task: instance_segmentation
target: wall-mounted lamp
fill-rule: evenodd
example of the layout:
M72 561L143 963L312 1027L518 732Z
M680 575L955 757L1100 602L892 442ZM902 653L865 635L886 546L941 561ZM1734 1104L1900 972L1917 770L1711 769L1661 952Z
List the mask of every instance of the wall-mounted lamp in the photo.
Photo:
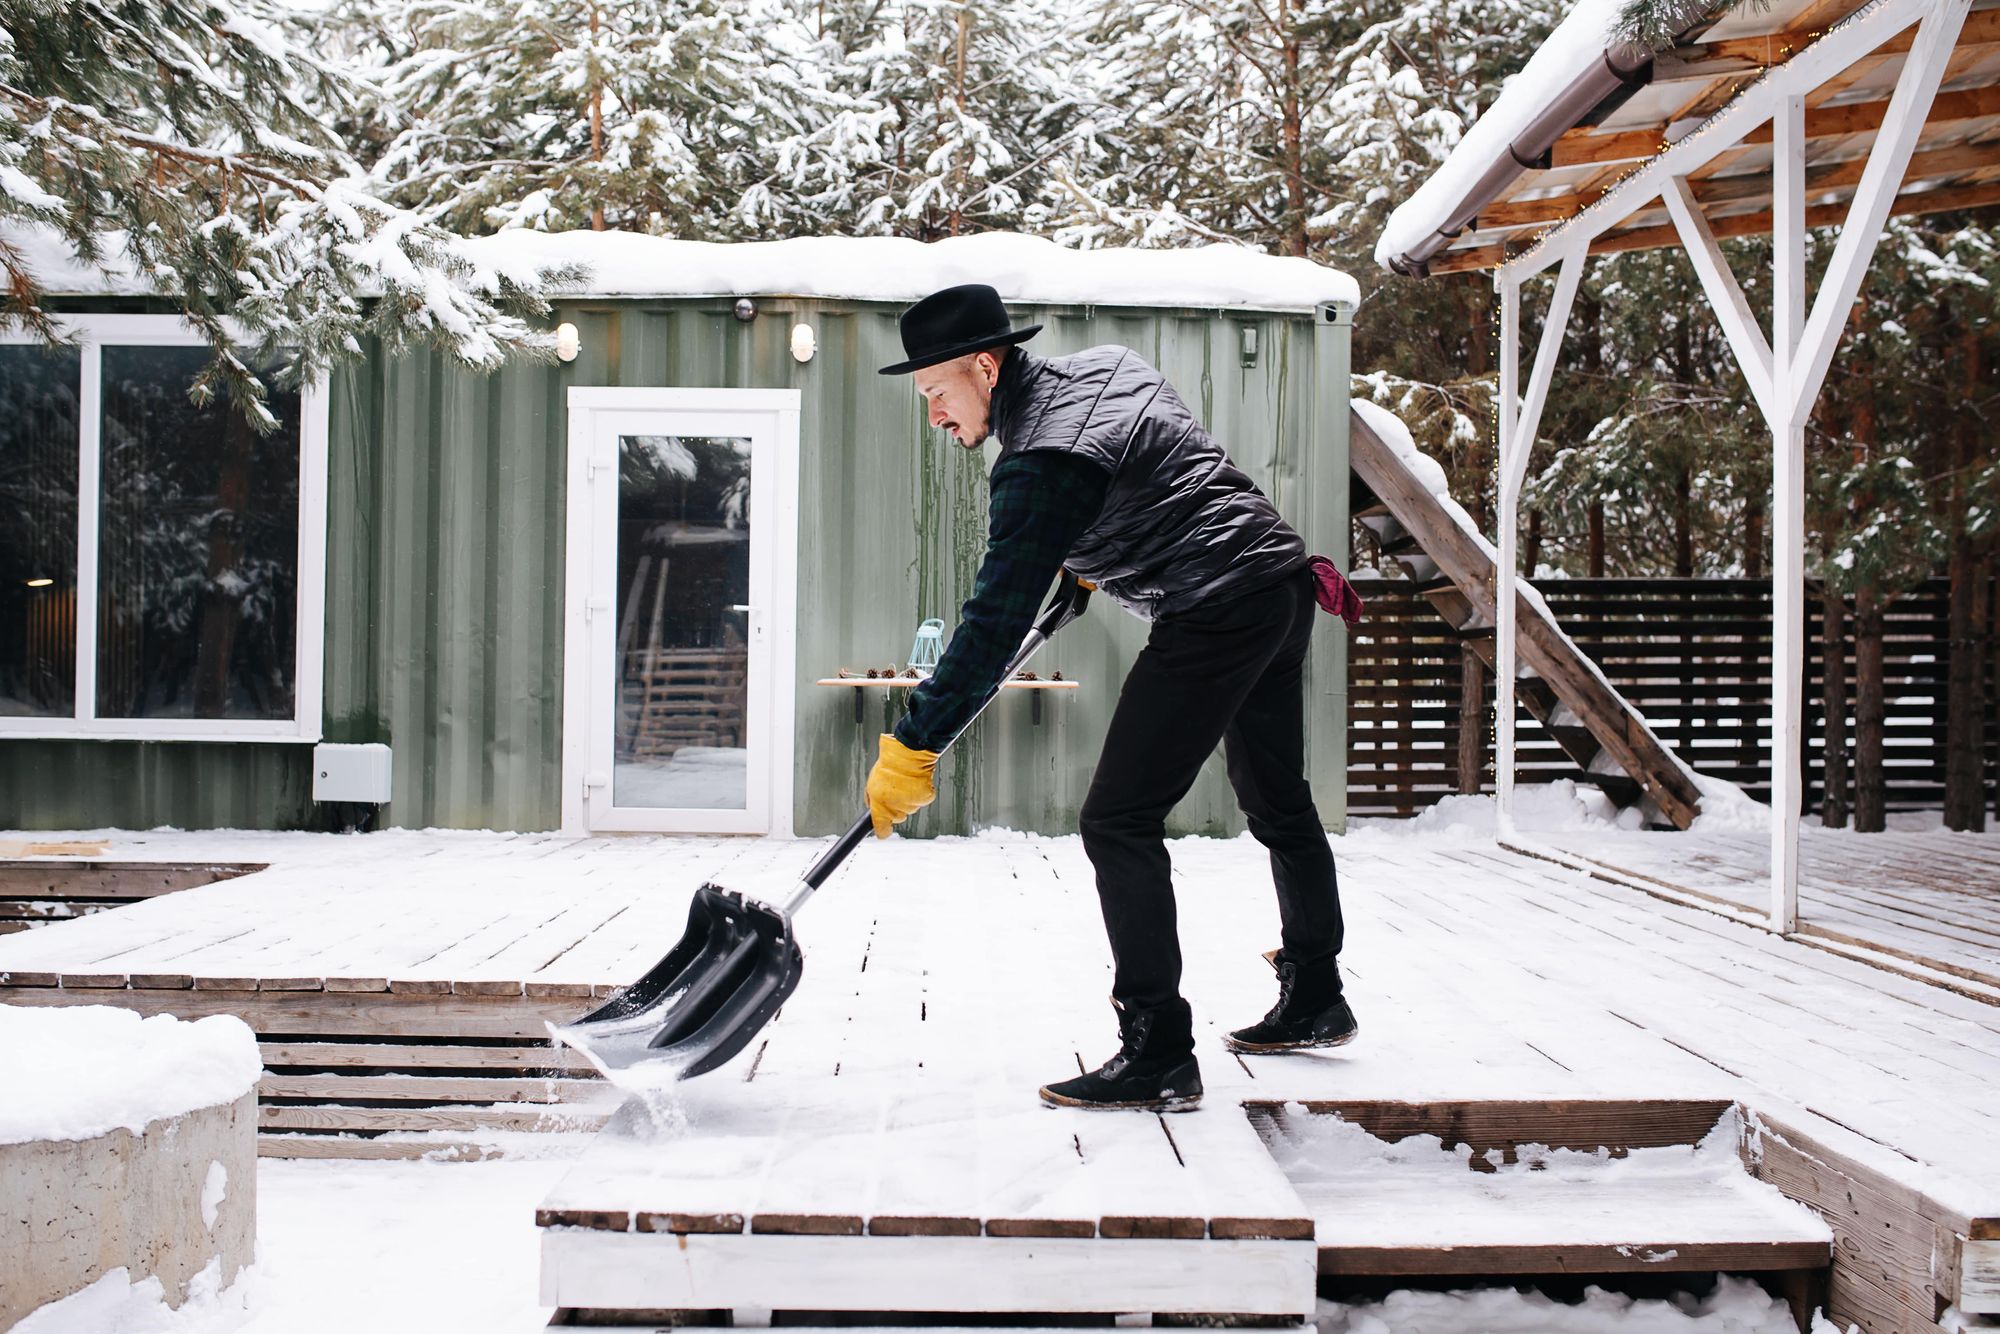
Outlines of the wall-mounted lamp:
M798 323L792 328L790 336L790 348L791 354L797 362L804 363L811 361L816 352L816 336L813 328L807 323Z
M757 313L756 303L748 297L743 297L736 301L733 308L733 312L736 319L746 323L754 319Z
M573 362L580 353L580 337L578 329L573 323L564 322L559 324L555 332L555 340L556 354L559 360L565 363Z
M31 578L25 581L25 586L31 588L42 588L52 586L55 581L51 578L47 577L40 577L36 578Z
M1259 326L1249 324L1239 326L1240 350L1240 362L1243 367L1253 367L1257 364L1259 339Z

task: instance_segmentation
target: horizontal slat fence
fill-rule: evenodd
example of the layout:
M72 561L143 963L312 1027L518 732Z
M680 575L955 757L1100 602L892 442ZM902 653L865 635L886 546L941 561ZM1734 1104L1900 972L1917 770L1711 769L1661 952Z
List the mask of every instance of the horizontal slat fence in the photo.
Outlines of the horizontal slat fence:
M1698 771L1735 781L1760 800L1768 800L1770 780L1768 718L1771 700L1771 591L1768 582L1730 579L1544 579L1537 584L1561 624L1672 747ZM1350 641L1349 812L1358 815L1410 815L1461 789L1459 773L1463 645L1407 580L1362 576L1354 580L1368 613ZM1946 737L1945 675L1949 656L1947 581L1934 580L1888 605L1884 627L1886 798L1889 811L1934 808L1942 804ZM1807 810L1817 810L1822 791L1821 606L1816 585L1808 589L1804 715ZM1519 781L1540 784L1576 774L1576 768L1524 708L1517 724ZM1492 791L1492 680L1485 672L1479 791ZM1986 739L1988 773L2000 771L2000 724L1989 704ZM1850 775L1854 730L1852 602L1847 620Z

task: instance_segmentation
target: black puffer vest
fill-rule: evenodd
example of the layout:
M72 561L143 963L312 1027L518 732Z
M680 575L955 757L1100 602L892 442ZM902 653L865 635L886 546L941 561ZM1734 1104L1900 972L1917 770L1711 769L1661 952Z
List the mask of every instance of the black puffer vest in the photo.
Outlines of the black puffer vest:
M1015 346L1004 362L992 401L991 426L1004 458L1027 451L1061 451L1092 459L1111 473L1103 510L1070 551L1064 566L1144 619L1179 613L1225 591L1263 587L1304 566L1308 552L1302 539L1197 421L1162 375L1127 347L1101 346L1060 358L1040 359Z

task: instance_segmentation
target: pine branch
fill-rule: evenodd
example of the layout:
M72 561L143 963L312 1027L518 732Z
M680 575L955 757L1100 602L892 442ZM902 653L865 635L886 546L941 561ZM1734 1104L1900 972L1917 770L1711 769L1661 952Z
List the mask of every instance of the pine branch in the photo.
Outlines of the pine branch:
M1615 39L1654 51L1665 50L1673 46L1683 33L1703 22L1713 20L1744 6L1760 12L1769 8L1771 0L1625 0L1612 31Z

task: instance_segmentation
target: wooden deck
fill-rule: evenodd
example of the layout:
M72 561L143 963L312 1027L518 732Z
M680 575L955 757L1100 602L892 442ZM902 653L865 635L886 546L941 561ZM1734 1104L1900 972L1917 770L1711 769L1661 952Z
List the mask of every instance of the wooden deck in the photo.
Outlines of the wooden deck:
M1111 1053L1108 968L1089 867L1076 840L997 836L864 847L800 919L806 981L781 1018L730 1067L682 1087L661 1117L629 1104L544 1206L549 1299L575 1308L991 1309L998 1297L948 1283L882 1297L889 1277L976 1252L1021 1313L1108 1309L1069 1278L1085 1263L1122 1311L1294 1314L1316 1271L1406 1273L1416 1251L1467 1253L1446 1238L1368 1253L1325 1227L1314 1183L1274 1167L1272 1120L1337 1114L1388 1144L1422 1132L1502 1156L1527 1143L1692 1144L1720 1108L1737 1110L1748 1177L1818 1209L1834 1242L1833 1311L1871 1331L1925 1328L1943 1303L1978 1293L2000 1255L2000 1009L1945 988L1494 845L1357 836L1337 842L1350 928L1347 970L1362 1040L1327 1057L1233 1059L1218 1036L1266 1008L1276 923L1262 850L1249 840L1179 840L1174 863L1208 1098L1202 1112L1171 1119L1043 1111L1034 1087ZM356 838L219 834L117 836L105 856L159 863L263 863L261 872L0 939L0 999L29 1004L110 1003L183 1014L239 1012L258 1029L266 1053L265 1127L292 1152L427 1152L443 1129L474 1150L557 1115L587 1127L613 1112L608 1090L560 1067L539 1040L542 1017L569 1017L649 964L681 931L688 891L706 879L753 894L779 894L811 859L812 845L771 841L386 833ZM1685 1246L1688 1263L1792 1269L1812 1259L1810 1231L1693 1234L1688 1211L1654 1206L1647 1236L1624 1213L1474 1266L1638 1267ZM781 1300L741 1301L782 1273L805 1276ZM1406 1220L1410 1197L1390 1191L1366 1207Z
M1969 996L2000 1004L2000 835L1896 832L1862 835L1851 831L1801 829L1800 935L1809 941L1951 986ZM1762 835L1705 831L1697 840L1650 834L1533 836L1521 841L1524 849L1552 849L1685 901L1749 920L1763 920L1769 912L1769 844Z

